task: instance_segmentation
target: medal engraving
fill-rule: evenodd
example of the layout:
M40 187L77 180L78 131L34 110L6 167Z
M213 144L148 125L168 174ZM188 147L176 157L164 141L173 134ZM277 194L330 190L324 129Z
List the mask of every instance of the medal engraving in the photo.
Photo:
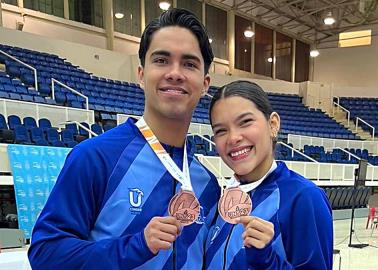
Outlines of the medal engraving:
M220 199L218 205L218 209L219 213L225 221L232 224L236 224L236 219L242 216L247 216L251 213L252 207L252 202L250 197L247 193L243 191L238 187L232 187L234 188L229 188L225 190L223 195Z
M175 217L184 227L191 224L198 218L200 209L200 205L198 201L193 192L187 191L181 191L173 196L169 204L168 209L170 215Z

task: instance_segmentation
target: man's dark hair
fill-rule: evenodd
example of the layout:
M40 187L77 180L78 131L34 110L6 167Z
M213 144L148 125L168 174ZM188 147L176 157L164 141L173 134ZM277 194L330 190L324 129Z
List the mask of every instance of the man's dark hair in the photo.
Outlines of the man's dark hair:
M204 70L206 75L209 70L210 65L214 57L206 29L203 25L193 13L185 9L173 8L163 13L157 18L153 20L148 24L143 33L141 38L139 50L139 57L141 65L144 67L145 63L145 57L148 50L154 33L164 27L173 26L177 26L185 28L192 32L194 34L198 41L202 56L204 60Z

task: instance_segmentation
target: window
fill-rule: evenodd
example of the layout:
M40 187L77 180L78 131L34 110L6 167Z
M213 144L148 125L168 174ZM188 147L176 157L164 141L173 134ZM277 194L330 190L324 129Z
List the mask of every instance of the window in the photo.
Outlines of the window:
M2 2L7 4L16 5L17 6L18 5L18 1L16 0L3 0L1 1L0 2Z
M60 17L64 17L64 0L24 0L24 7L30 9L42 12L48 14Z
M339 44L338 42L339 47L351 47L356 46L371 45L371 30L364 30L362 31L357 31L340 33L339 36Z
M209 5L206 5L206 27L209 33L209 37L212 41L211 45L215 56L222 59L227 59L227 12L225 11Z
M235 16L235 68L249 72L251 71L251 43L252 39L244 36L244 32L247 28L251 26L251 22L248 20L238 16Z
M69 0L69 19L80 22L99 27L103 28L103 15L102 0Z
M279 79L287 81L291 81L291 77L292 57L292 39L289 37L285 35L278 32L276 32L276 78Z
M201 22L202 20L202 4L200 1L194 0L177 0L177 7L180 8L184 8L193 12Z
M255 46L254 65L255 65L254 69L256 74L263 75L268 77L272 77L273 55L273 30L269 29L258 24L255 24Z
M145 0L145 19L146 19L145 23L146 27L150 21L151 22L154 19L160 16L160 14L164 11L160 9L159 4L160 0Z
M115 14L119 13L120 14L124 14L122 18L113 17L114 23L114 27L115 31L123 33L134 36L141 37L141 13L140 0L113 0L113 13Z
M310 45L304 43L299 41L300 40L296 40L296 44L295 65L295 82L299 82L308 81L309 75L309 57Z

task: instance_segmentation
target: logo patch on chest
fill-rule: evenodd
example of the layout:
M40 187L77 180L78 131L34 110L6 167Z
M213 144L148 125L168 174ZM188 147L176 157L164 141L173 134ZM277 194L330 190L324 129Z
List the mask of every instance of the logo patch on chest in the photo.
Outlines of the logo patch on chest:
M129 209L130 209L131 213L137 215L138 213L139 215L142 210L142 208L141 207L144 194L140 189L136 188L130 188L129 191L129 199L130 205L131 205Z

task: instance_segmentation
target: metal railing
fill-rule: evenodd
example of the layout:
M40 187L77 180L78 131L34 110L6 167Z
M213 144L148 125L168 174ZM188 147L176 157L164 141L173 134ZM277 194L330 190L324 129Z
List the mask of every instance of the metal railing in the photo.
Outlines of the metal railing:
M338 102L333 102L333 103L336 107L341 109L347 113L347 125L349 128L350 124L350 111L346 109L346 108L339 104L339 99L337 96ZM333 105L333 110L332 112L334 117L335 113L335 108Z
M346 148L367 149L369 153L374 155L378 155L378 142L376 141L349 140L340 139L336 139L316 137L304 136L305 135L288 134L288 143L293 144L294 148L299 149L303 149L305 145L322 146L328 149L333 149L337 147Z
M36 91L38 91L38 87L37 74L37 69L28 64L27 64L11 55L1 50L0 49L0 53L1 53L6 56L19 63L27 67L27 68L32 69L34 73L35 87Z
M87 122L88 124L92 124L95 122L93 110L88 110L70 107L65 107L53 105L44 104L40 103L34 103L22 101L6 99L0 99L0 113L7 117L12 114L21 117L19 118L28 117L32 117L37 120L43 118L48 118L51 122L54 127L58 127L62 122L69 121Z
M204 140L210 143L210 149L208 150L212 151L215 146L215 143L209 139L205 137L205 136L198 133L190 133L190 131L187 135L187 137L191 136L195 137L193 136L198 136Z
M316 160L301 152L287 144L283 142L279 141L276 143L279 144L283 145L288 148L292 150L292 157L294 156L294 152L295 152L301 155L306 158L315 163L318 163L318 161L316 161Z
M89 110L89 106L88 97L82 94L74 89L63 83L53 78L51 78L52 96L52 97L55 101L55 83L59 84L59 85L64 87L74 93L84 98L86 103L86 110Z
M374 142L375 132L375 127L370 124L361 118L360 117L356 117L356 133L358 129L358 125L359 121L362 122L368 126L372 129L372 139Z
M358 160L362 159L358 156L340 147L337 147L334 149L338 149L342 151L347 154L348 154L348 158L349 162L351 160L351 156L357 159Z
M70 124L75 124L79 127L88 132L89 136L89 138L92 138L92 136L96 137L99 135L97 134L90 129L85 126L79 122L77 121L67 121L62 123L61 124L61 125Z

